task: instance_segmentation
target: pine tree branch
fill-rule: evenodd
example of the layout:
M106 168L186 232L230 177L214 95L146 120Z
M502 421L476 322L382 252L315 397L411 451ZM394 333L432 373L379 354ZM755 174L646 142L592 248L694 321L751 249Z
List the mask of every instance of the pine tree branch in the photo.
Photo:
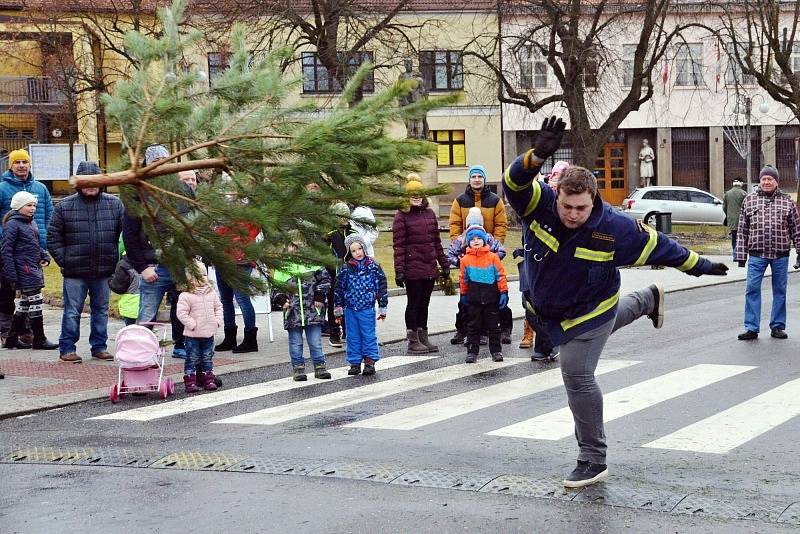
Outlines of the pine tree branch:
M223 169L227 167L227 158L210 158L208 159L169 163L145 172L145 168L129 169L108 174L71 176L69 181L74 188L86 188L114 186L128 184L137 184L141 181L160 176L173 174L186 170L213 169Z

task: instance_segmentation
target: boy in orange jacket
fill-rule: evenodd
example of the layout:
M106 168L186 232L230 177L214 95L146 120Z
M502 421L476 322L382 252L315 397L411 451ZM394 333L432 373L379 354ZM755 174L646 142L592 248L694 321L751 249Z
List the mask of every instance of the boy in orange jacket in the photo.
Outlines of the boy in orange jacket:
M492 360L498 362L503 361L499 327L499 310L508 304L508 288L505 270L497 254L491 251L487 245L488 237L484 229L477 226L469 229L466 234L467 250L460 263L460 302L464 307L467 329L467 353L466 363L475 363L479 352L481 331L488 332L489 338L489 348Z

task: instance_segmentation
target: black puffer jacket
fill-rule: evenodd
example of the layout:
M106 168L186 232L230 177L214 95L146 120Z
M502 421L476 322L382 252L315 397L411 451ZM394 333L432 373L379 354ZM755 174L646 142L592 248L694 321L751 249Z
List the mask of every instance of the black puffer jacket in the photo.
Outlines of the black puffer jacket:
M42 288L44 284L43 272L40 264L42 260L49 262L50 258L46 252L42 250L40 245L38 229L32 218L16 212L9 218L5 226L0 247L3 263L3 272L6 280L15 289L32 288Z
M53 258L60 267L64 276L70 278L88 278L92 279L109 277L113 274L119 257L118 244L121 232L124 209L122 202L114 196L102 193L95 197L87 197L80 193L76 193L67 197L56 205L48 230L48 248Z

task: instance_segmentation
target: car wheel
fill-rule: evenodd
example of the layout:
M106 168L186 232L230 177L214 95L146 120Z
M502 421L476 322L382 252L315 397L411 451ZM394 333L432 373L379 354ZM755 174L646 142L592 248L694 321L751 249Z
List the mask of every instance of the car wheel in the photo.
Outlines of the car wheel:
M655 229L657 224L656 217L657 212L651 212L647 213L643 220L645 224Z

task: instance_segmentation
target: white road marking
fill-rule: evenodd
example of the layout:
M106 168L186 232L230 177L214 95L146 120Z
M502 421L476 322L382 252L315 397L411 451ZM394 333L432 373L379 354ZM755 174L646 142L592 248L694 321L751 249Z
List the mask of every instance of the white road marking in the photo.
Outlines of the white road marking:
M161 403L127 410L96 417L89 419L112 420L148 421L157 419L264 396L280 392L327 383L333 380L348 378L347 372L349 366L329 370L332 376L330 380L314 380L312 371L309 381L303 382L294 382L291 377L230 389L223 389L210 393L204 393L174 401ZM432 359L435 356L394 356L379 360L378 368L383 370ZM180 383L175 385L180 388Z
M460 378L509 366L524 363L528 359L517 359L507 358L502 362L493 362L489 359L481 360L474 364L461 364L449 366L390 380L375 383L333 393L310 398L292 403L269 408L216 421L213 423L264 425L272 425L356 404L362 403Z
M718 454L725 454L764 433L800 415L800 378L779 386L719 413L685 427L675 432L644 445L644 447L679 450Z
M553 369L547 371L451 396L348 424L346 427L404 430L411 430L503 403L558 387L563 385L560 369ZM617 360L600 360L596 374L602 374L625 368L641 362Z
M613 392L604 396L604 422L611 421L728 378L755 368L750 366L701 364L669 373ZM559 440L574 435L574 422L569 408L563 408L488 433L488 435L548 440Z

